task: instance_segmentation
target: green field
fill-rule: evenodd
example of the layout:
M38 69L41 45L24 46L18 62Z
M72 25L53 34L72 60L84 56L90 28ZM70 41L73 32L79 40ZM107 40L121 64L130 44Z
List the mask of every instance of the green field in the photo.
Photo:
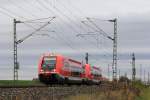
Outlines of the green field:
M38 85L44 85L41 83L37 80L19 80L15 81L11 80L0 80L0 84L1 88L3 86L25 86Z

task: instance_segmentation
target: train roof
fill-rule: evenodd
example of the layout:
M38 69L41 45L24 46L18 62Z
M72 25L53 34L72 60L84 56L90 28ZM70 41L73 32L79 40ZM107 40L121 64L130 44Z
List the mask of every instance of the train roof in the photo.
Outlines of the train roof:
M75 60L68 57L66 57L60 54L56 53L45 53L41 56L45 57L43 56L60 56L66 58L70 61L75 63L82 64L80 61Z
M97 70L101 70L101 68L96 66L92 66L90 67Z

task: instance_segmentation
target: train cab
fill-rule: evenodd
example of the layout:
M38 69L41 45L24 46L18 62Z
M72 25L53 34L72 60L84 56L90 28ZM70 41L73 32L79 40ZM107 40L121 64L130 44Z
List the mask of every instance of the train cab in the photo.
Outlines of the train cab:
M53 83L57 82L55 83L60 83L69 82L67 83L71 82L74 83L78 82L76 83L81 83L83 78L84 78L83 75L84 70L82 66L82 63L78 61L62 56L57 54L58 55L50 54L45 54L47 55L43 55L40 59L38 67L39 79L39 80L43 82Z

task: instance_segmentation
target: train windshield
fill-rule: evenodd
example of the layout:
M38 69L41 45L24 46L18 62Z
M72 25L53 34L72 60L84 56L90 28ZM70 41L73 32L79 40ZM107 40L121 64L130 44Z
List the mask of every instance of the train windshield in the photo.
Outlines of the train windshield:
M55 68L56 64L56 57L45 57L43 62L42 67L44 70L51 70Z

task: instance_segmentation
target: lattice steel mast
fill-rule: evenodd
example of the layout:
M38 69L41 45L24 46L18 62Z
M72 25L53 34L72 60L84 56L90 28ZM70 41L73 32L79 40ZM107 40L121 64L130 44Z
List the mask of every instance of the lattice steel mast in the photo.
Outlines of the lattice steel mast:
M105 37L106 37L111 40L113 41L113 60L112 65L113 73L113 77L112 75L113 80L117 79L117 18L110 20L103 20L106 21L113 22L114 26L114 34L113 38L106 33L101 29L89 18L87 18L88 21L98 29L97 31L96 29L97 32L101 34ZM77 36L92 35L96 35L94 34L78 34ZM82 23L90 27L90 26L83 21L82 22Z
M18 80L18 74L19 64L17 58L17 41L16 28L17 23L20 23L20 21L16 21L16 20L15 18L13 22L14 26L14 80Z
M113 20L109 20L113 22L114 22L114 32L113 45L113 62L112 66L113 70L113 79L117 79L117 19L116 18Z
M135 67L135 56L133 52L132 57L132 80L135 81L136 70Z
M14 76L14 81L17 80L18 80L18 74L19 64L17 54L17 45L21 43L26 40L26 39L30 37L39 31L43 28L47 26L49 24L50 24L51 21L55 18L57 17L52 17L50 20L43 25L41 26L37 29L25 37L21 39L17 40L16 27L17 23L25 23L22 21L18 21L15 19L14 18L13 24L14 28L13 26L14 36L14 73L13 78Z

